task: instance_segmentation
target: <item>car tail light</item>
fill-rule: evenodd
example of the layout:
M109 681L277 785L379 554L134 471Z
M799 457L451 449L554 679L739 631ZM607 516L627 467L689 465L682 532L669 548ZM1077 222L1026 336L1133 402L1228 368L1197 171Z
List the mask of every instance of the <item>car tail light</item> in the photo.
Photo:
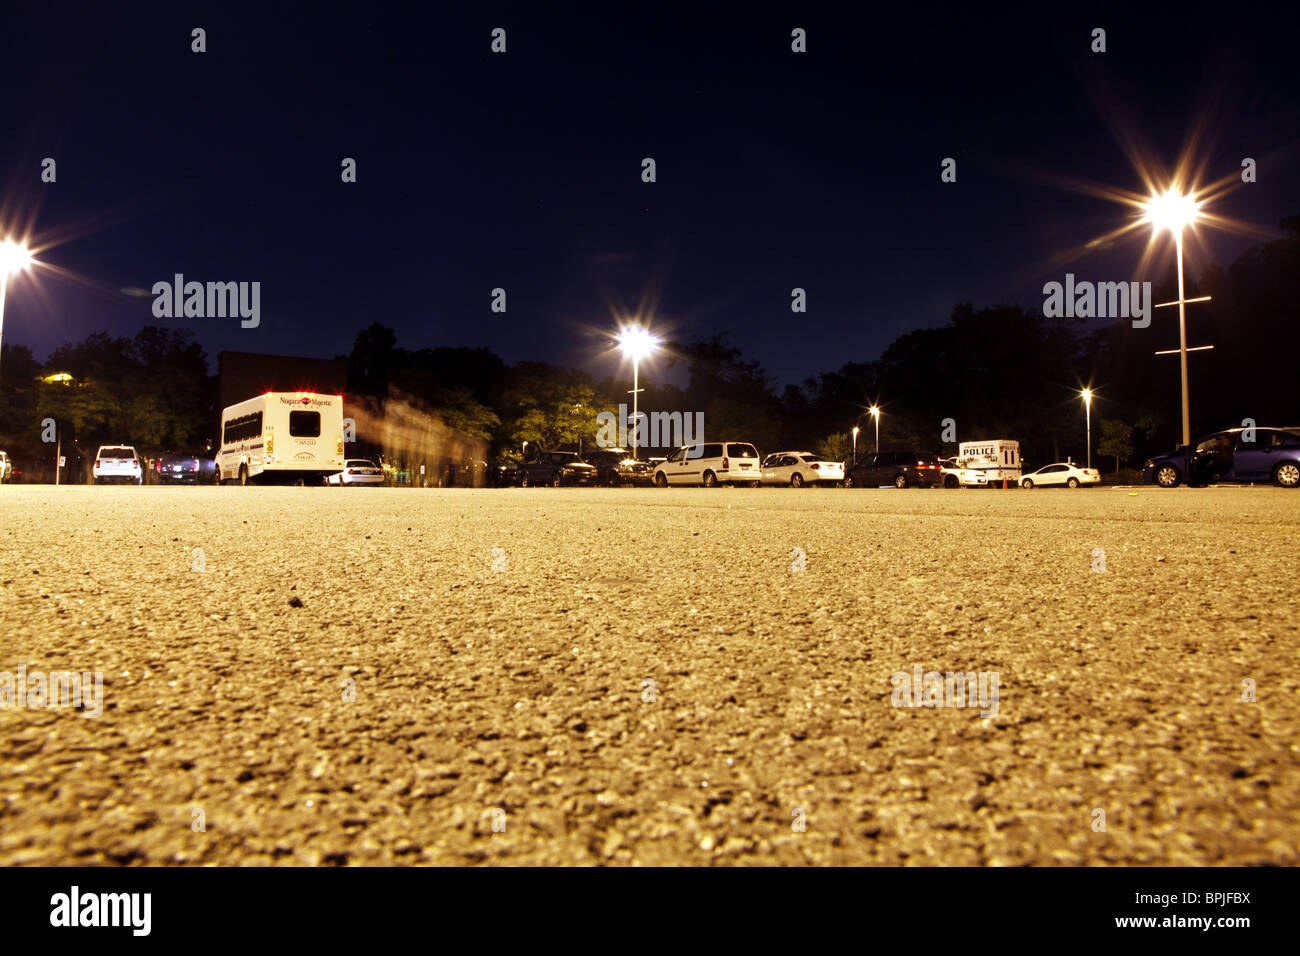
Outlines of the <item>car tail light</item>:
M721 467L723 470L727 470L729 466L729 461L727 457L722 457Z
M809 466L814 470L819 470L820 466L818 463L813 463Z
M199 469L199 463L196 461L194 461L190 469L192 471L197 472Z
M346 469L345 473L349 475L353 475L357 473L354 469Z
M102 466L102 460L98 459L96 459L94 467L98 468Z
M155 464L155 469L157 472L161 472L161 460L157 460Z

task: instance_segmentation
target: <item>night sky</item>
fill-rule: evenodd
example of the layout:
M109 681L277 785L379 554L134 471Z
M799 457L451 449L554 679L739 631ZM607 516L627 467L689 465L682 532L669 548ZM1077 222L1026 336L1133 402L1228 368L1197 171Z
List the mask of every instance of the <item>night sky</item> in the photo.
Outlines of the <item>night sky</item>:
M212 360L223 349L328 357L348 352L357 331L375 320L396 329L402 347L488 346L510 361L536 358L612 375L617 362L601 356L614 309L652 304L655 329L688 339L729 331L735 343L786 383L878 355L901 332L945 323L954 303L1042 305L1042 284L1070 272L1095 281L1163 276L1134 274L1146 236L1066 262L1054 258L1116 227L1130 212L1064 185L1082 179L1137 190L1141 183L1114 130L1134 136L1157 161L1173 164L1192 125L1205 120L1210 133L1200 153L1214 179L1256 157L1260 180L1223 199L1226 213L1269 230L1300 209L1294 154L1298 117L1293 36L1267 7L1135 13L1121 6L999 14L982 4L907 13L864 5L700 13L696 5L618 4L547 13L537 4L376 12L373 5L305 5L283 15L250 8L8 3L0 38L4 90L0 232L33 221L35 240L62 239L41 255L77 280L43 274L11 283L3 341L30 346L42 360L52 347L102 331L129 337L149 323L192 329ZM244 331L236 319L154 319L151 299L126 295L179 273L199 281L261 281L261 327ZM1222 266L1258 240L1207 232L1204 248ZM942 158L958 160L958 183L940 183ZM791 314L793 287L807 289L808 314ZM489 52L493 27L507 30L507 54ZM1107 29L1107 53L1090 53L1091 29ZM358 160L357 183L340 182L342 158ZM790 52L792 28L807 30L808 53ZM492 288L506 289L508 313L489 311ZM40 182L42 158L56 158L57 183ZM191 53L192 28L207 30L207 53ZM641 182L642 158L657 160L657 183Z

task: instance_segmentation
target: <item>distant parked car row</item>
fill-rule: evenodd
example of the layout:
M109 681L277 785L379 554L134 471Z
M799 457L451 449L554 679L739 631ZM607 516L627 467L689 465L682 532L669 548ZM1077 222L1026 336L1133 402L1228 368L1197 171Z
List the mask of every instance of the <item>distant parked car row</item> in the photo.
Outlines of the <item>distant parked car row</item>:
M653 481L652 464L648 461L634 458L629 450L621 447L609 447L590 450L581 455L575 452L537 450L521 463L503 463L489 469L488 483L498 487L521 486L619 486L648 485Z
M935 454L915 450L878 452L850 466L807 451L778 451L761 458L753 443L737 441L695 443L676 449L666 458L639 462L623 448L599 449L583 455L565 451L537 451L523 464L500 464L490 471L491 483L497 486L584 486L652 483L659 487L690 485L708 487L721 485L768 486L920 487L988 487L994 483L989 475L1005 474L1010 484L1029 488L1054 485L1073 487L1099 483L1100 472L1068 462L1049 465L1020 480L1018 450L1013 442L982 443L988 456L941 460Z
M1077 487L1100 484L1100 471L1070 461L1053 463L1018 478L1018 451L1005 452L1011 442L987 443L994 456L941 459L931 453L913 450L877 452L854 464L832 461L808 451L780 451L761 458L752 442L699 442L676 449L669 457L640 460L623 448L597 448L586 453L538 451L522 464L499 464L486 472L489 486L696 485L706 487L727 484L752 486L937 487L989 487L998 473L997 455L1007 455L1000 464L1014 464L1015 472L1003 478L1026 489L1054 486ZM1223 482L1271 482L1286 489L1300 487L1300 427L1231 428L1146 461L1143 480L1165 487ZM146 464L132 445L101 445L91 468L95 484L115 483L144 484ZM153 480L165 484L217 482L216 462L206 454L168 452L152 462ZM369 459L346 459L341 471L326 476L326 484L347 486L387 484L385 471ZM14 479L14 468L7 454L0 450L0 484Z

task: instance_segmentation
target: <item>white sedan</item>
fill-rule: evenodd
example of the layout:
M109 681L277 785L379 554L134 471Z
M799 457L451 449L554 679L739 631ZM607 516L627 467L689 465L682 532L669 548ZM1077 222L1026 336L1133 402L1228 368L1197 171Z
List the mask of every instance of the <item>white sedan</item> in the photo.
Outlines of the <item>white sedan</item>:
M808 451L776 452L766 457L761 466L760 482L765 485L787 485L799 487L809 484L837 484L843 481L845 473L843 463L827 461Z
M1100 472L1096 469L1080 467L1071 462L1048 465L1022 478L1021 483L1022 488L1032 488L1040 486L1063 485L1074 488L1087 484L1100 484Z
M988 487L989 480L986 474L978 470L963 467L954 459L941 459L940 463L945 488L966 487Z
M384 472L373 461L361 459L345 460L343 471L337 474L329 475L327 479L328 484L345 486L362 485L382 485L385 481Z

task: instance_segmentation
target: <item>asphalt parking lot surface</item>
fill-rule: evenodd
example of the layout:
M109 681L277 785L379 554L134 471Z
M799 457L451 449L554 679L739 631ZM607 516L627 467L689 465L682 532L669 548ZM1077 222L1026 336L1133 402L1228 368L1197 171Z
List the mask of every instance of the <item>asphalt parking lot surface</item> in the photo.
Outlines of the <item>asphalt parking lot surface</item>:
M27 700L0 710L0 864L1167 864L1297 864L1300 839L1299 493L1270 488L1025 490L554 489L452 490L0 486L0 672L103 672L102 714ZM983 675L984 702L924 676L906 707L916 671Z

